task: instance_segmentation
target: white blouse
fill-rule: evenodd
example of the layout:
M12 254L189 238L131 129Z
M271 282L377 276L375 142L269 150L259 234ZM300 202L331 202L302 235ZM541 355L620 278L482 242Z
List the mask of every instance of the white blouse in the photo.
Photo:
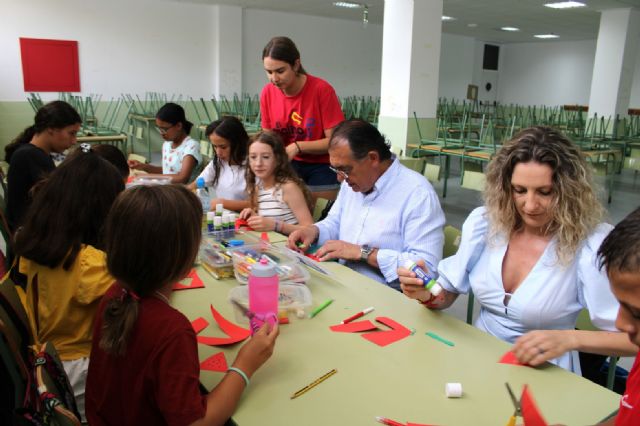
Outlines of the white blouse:
M198 177L204 178L205 184L209 189L210 198L219 198L231 200L246 200L248 196L246 191L245 166L231 165L225 161L221 161L220 174L216 187L212 187L215 176L214 160L212 160L205 168Z
M520 336L532 330L557 330L574 329L579 312L584 308L588 309L593 324L602 330L616 331L615 322L619 305L611 292L606 271L598 268L597 251L601 243L613 227L608 224L600 224L579 248L573 261L565 266L559 264L556 254L556 239L551 240L538 261L518 288L510 296L505 292L502 280L502 264L508 245L508 236L500 236L497 241L487 241L489 227L484 206L474 210L464 223L459 250L457 254L441 261L438 268L439 281L447 291L467 294L471 288L482 309L474 326L512 344ZM578 353L573 351L551 361L561 367L580 374Z

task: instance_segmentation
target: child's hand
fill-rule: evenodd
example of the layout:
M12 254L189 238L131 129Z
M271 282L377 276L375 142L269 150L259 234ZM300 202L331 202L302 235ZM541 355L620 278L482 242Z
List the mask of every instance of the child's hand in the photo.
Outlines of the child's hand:
M137 160L128 160L128 165L131 169L135 169L140 170L143 168L144 164Z
M265 218L261 216L256 215L252 215L247 221L249 226L256 231L275 231L275 222L273 219Z
M277 323L273 326L265 322L262 326L240 350L233 365L239 368L250 376L271 357L275 344L276 339L279 334L279 329Z
M250 208L245 208L240 212L239 217L241 219L246 220L256 213Z

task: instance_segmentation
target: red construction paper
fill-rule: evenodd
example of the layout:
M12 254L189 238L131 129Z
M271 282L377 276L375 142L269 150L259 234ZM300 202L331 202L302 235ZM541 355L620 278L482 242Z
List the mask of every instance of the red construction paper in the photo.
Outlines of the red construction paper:
M532 395L527 385L525 385L523 389L522 395L520 400L521 404L522 414L525 426L547 426L547 423L542 416L542 415L534 400Z
M19 38L20 43L24 88L24 92L80 92L80 81L78 51L78 41L25 38Z
M352 333L373 330L379 328L369 320L365 320L363 321L358 321L345 324L341 324L330 326L330 329L335 332L341 332Z
M228 370L228 366L226 358L223 352L219 352L203 361L200 365L201 370L205 370L217 372L225 372Z
M363 334L360 336L378 345L383 347L407 337L412 333L409 329L387 317L377 317L375 320L391 328L393 330L387 331L380 331Z
M174 284L172 288L173 291L189 289L203 288L205 287L202 280L194 269L186 276L184 280L191 279L190 284L184 284L180 282Z
M426 424L421 424L408 422L406 426L434 426L436 425Z
M197 335L201 330L203 330L207 327L209 323L204 318L200 317L195 320L191 322L192 327Z
M249 337L251 334L250 330L241 327L232 323L225 318L211 305L211 311L214 318L219 327L228 337L219 337L197 336L197 341L200 343L212 346L229 345L242 341Z
M515 365L522 366L530 366L527 364L520 363L515 355L512 351L508 351L500 358L499 363Z

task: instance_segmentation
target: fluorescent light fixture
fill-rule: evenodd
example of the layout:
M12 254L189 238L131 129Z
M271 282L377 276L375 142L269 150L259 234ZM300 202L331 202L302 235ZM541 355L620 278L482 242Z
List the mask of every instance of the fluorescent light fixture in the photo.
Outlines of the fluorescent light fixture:
M354 9L362 8L366 5L364 5L360 3L350 2L340 1L336 1L338 2L333 2L333 6Z
M474 23L470 23L466 25L468 26L466 27L472 28L474 28L478 27L478 24Z
M559 36L554 34L537 34L539 35L534 35L535 38L544 39L552 39L559 38Z
M499 28L501 29L499 30L503 31L510 32L515 32L520 31L520 29L516 27L512 27L507 26Z
M544 6L547 7L557 9L565 9L570 8L585 7L586 5L585 3L576 1L562 1L564 2L545 3Z
M449 16L443 15L442 17L442 21L451 21L456 20L456 18Z

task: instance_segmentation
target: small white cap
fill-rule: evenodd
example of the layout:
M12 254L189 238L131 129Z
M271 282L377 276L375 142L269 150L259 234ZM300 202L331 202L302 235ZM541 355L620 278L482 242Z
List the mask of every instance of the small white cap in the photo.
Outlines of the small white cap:
M437 283L435 283L429 290L429 291L433 296L437 296L441 293L443 289L441 285Z
M462 387L461 383L447 383L445 387L445 393L448 398L460 398L462 395Z
M403 266L405 267L403 268L409 269L409 270L413 268L413 267L416 263L412 260L409 258L407 258L404 262Z
M207 212L207 220L210 221L214 220L215 216L215 212L211 211Z
M223 212L224 208L222 203L218 203L217 205L216 203L216 212L220 214Z
M214 219L214 226L221 226L222 224L222 217L218 216L215 216Z

